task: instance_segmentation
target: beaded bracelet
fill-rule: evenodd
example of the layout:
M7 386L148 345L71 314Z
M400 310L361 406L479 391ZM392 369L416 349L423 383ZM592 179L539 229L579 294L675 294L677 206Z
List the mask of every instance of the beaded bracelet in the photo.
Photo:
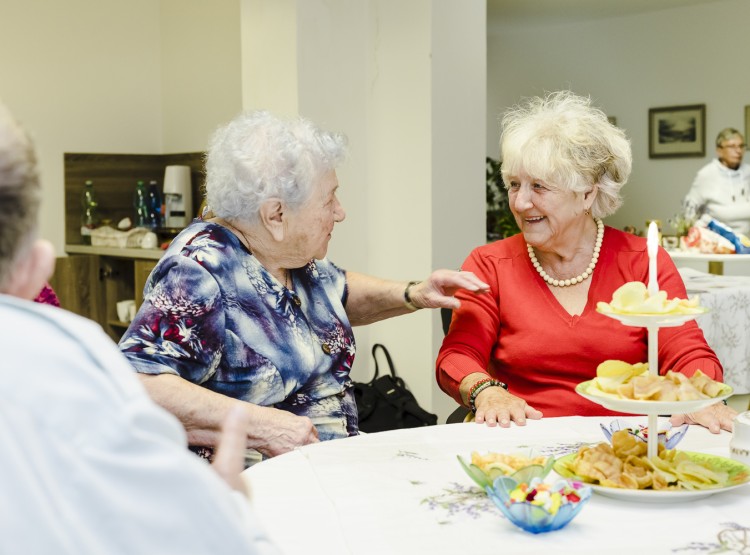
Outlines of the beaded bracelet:
M411 287L420 283L420 281L410 281L407 285L404 291L404 303L407 308L412 311L418 311L421 307L416 306L412 301L410 295L410 291Z
M476 409L475 402L476 398L480 392L489 387L501 387L506 390L508 390L507 384L491 378L488 378L477 381L471 388L468 396L469 407L472 413L476 413Z

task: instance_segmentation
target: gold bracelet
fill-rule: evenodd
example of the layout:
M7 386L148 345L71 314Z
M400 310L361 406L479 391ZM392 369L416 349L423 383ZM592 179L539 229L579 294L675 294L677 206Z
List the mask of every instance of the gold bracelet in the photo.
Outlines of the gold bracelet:
M421 307L416 306L412 301L410 295L410 291L411 287L420 283L420 281L410 281L407 285L404 291L404 303L407 308L411 311L418 311Z

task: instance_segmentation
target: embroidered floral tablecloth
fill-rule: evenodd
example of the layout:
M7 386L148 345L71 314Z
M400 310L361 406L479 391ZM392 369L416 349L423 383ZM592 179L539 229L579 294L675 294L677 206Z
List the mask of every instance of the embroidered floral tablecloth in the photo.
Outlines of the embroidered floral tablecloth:
M609 418L565 417L529 421L527 427L491 428L474 423L436 426L366 435L308 446L250 467L244 474L251 487L255 509L267 529L285 553L343 554L459 554L628 553L750 553L750 485L691 501L665 504L617 500L595 494L569 527L548 534L532 535L511 525L461 469L455 455L469 456L472 450L513 453L530 447L557 456L576 451L581 444L605 440L599 424L611 422ZM730 434L712 435L705 429L693 426L679 448L727 456ZM645 423L645 417L631 417L632 422Z
M750 277L738 276L718 276L681 267L680 272L686 285L689 295L700 295L700 304L710 309L709 313L696 320L703 331L708 343L716 353L724 368L724 382L734 388L734 394L750 394L750 317Z

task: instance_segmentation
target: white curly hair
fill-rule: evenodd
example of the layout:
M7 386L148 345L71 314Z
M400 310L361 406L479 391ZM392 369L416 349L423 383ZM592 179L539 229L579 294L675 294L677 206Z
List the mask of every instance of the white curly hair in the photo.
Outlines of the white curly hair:
M278 198L293 211L306 202L321 176L337 167L347 155L345 135L322 130L304 117L287 120L280 119L266 110L242 113L214 133L211 139L206 159L206 197L208 206L216 216L231 220L240 220L251 224L257 222L260 206L268 198Z

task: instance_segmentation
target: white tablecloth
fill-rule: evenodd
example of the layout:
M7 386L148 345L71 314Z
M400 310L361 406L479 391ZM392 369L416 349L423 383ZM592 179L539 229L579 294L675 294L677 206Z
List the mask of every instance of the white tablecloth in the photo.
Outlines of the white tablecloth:
M266 529L285 553L391 555L592 553L621 554L691 554L717 552L731 543L744 542L745 551L721 551L725 553L750 553L750 486L744 486L700 499L667 504L660 504L617 500L595 494L571 524L559 531L534 536L512 525L466 475L457 462L456 455L469 456L471 451L513 452L527 445L555 455L576 451L581 444L605 440L599 424L611 418L564 417L530 421L526 427L492 428L477 424L455 424L366 435L312 445L258 464L243 473L252 488L253 504ZM715 435L693 425L679 447L728 457L729 433ZM631 419L645 423L645 416Z
M709 313L698 318L697 322L703 331L708 343L716 353L724 368L724 381L734 388L735 394L750 394L750 328L750 277L738 276L717 276L682 267L680 271L690 295L700 294L701 305L710 309Z

